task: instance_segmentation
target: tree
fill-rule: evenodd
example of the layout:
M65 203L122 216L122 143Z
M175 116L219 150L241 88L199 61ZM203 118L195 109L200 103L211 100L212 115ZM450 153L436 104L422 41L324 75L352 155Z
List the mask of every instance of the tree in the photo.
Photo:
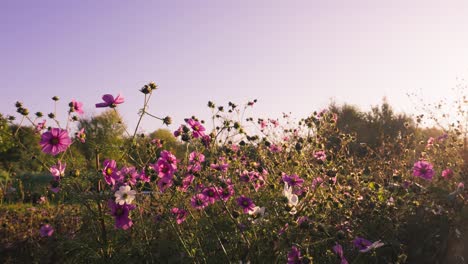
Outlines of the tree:
M79 121L78 128L79 130L83 128L86 134L86 143L78 145L77 147L88 162L88 166L94 166L93 162L95 158L96 152L98 152L102 158L111 159L120 159L119 150L123 147L125 139L124 137L126 129L126 125L123 123L122 118L118 112L112 109L110 109L100 114L89 119L83 119Z

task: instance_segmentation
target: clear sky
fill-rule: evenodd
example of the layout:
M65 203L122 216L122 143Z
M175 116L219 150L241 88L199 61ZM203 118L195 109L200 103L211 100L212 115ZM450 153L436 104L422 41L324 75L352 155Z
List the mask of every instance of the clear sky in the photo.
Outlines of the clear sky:
M127 100L120 108L127 123L133 128L142 99L138 89L151 80L159 85L149 109L156 115L171 115L177 125L193 114L206 119L210 113L206 105L208 100L224 104L230 101L241 103L256 98L260 101L253 111L259 116L280 117L282 112L292 112L295 117L304 117L316 110L324 107L332 100L359 105L365 109L378 104L385 95L396 110L411 112L414 108L406 93L416 92L429 101L444 97L449 89L465 81L468 71L468 1L431 1L427 0L357 1L312 0L304 1L248 0L226 1L219 0L155 1L83 0L78 1L22 0L0 0L0 113L14 114L14 102L21 99L32 112L40 110L46 113L54 110L50 96L57 95L63 98L60 105L65 112L68 101L73 98L85 103L85 110L90 114L101 113L94 107L104 93L121 93ZM162 127L159 123L145 118L143 127L147 132Z

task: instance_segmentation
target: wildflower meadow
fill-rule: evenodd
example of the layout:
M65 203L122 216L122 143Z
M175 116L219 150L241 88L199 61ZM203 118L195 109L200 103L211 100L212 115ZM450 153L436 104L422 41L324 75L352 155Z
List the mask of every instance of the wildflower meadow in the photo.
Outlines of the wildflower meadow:
M16 101L16 114L0 116L0 262L5 263L363 263L466 263L468 259L468 209L466 184L468 177L467 122L467 97L460 97L457 115L444 124L444 117L428 114L415 117L395 113L386 101L366 113L353 106L331 104L327 109L312 109L309 116L296 119L285 113L282 117L253 117L261 98L241 104L230 102L225 106L209 101L206 108L213 118L203 121L193 114L177 125L164 109L150 108L151 98L159 95L160 88L154 83L147 83L138 92L145 102L138 114L137 127L129 128L122 119L119 108L125 101L124 95L110 91L94 104L98 115L86 116L80 98L62 98L68 95L54 96L50 102L69 101L68 107L51 113L29 112L27 102ZM152 133L139 133L139 126L145 121L159 123L161 128ZM431 126L423 126L423 120L432 120ZM176 125L176 129L168 130L167 125Z

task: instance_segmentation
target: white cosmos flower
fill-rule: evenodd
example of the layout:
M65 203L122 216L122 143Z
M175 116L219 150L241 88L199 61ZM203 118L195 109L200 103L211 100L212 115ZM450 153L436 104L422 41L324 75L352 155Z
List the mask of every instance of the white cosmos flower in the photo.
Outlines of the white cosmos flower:
M299 200L297 195L292 193L292 187L289 186L288 183L285 182L284 184L285 184L283 192L283 194L288 200L288 205L292 207L294 207L298 204Z
M117 204L123 205L124 203L131 204L131 202L135 199L136 191L132 190L131 190L130 186L126 185L125 186L121 186L117 192L115 193L116 201Z
M262 220L265 214L265 207L263 207L255 206L255 207L247 213L253 217L248 219L250 220L255 224Z
M265 212L265 207L262 207L256 206L252 209L254 210L249 211L249 214L254 216L261 215L259 216L264 216Z

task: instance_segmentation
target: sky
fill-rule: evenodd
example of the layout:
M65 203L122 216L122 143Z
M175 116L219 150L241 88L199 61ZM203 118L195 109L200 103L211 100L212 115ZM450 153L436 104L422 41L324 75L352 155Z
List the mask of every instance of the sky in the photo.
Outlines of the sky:
M209 99L220 105L232 101L240 104L255 99L259 101L251 111L251 115L275 118L290 112L296 117L304 117L327 106L331 101L353 104L365 109L382 102L384 96L396 111L414 113L417 105L451 96L450 88L466 84L468 69L468 1L395 0L391 1L342 1L332 0L314 1L240 0L236 1L204 0L145 1L93 0L70 1L0 0L0 113L14 114L14 103L19 100L32 112L41 111L49 114L54 108L51 97L57 94L61 99L58 108L64 114L71 98L83 102L88 116L99 114L104 110L93 107L105 93L122 94L127 101L118 107L129 127L134 128L144 96L138 91L147 82L154 81L160 87L154 93L148 112L160 116L172 116L175 128L187 117L194 115L207 120L211 112L206 106ZM157 120L144 118L141 132L150 132L164 126ZM416 97L408 98L407 93L417 93Z

